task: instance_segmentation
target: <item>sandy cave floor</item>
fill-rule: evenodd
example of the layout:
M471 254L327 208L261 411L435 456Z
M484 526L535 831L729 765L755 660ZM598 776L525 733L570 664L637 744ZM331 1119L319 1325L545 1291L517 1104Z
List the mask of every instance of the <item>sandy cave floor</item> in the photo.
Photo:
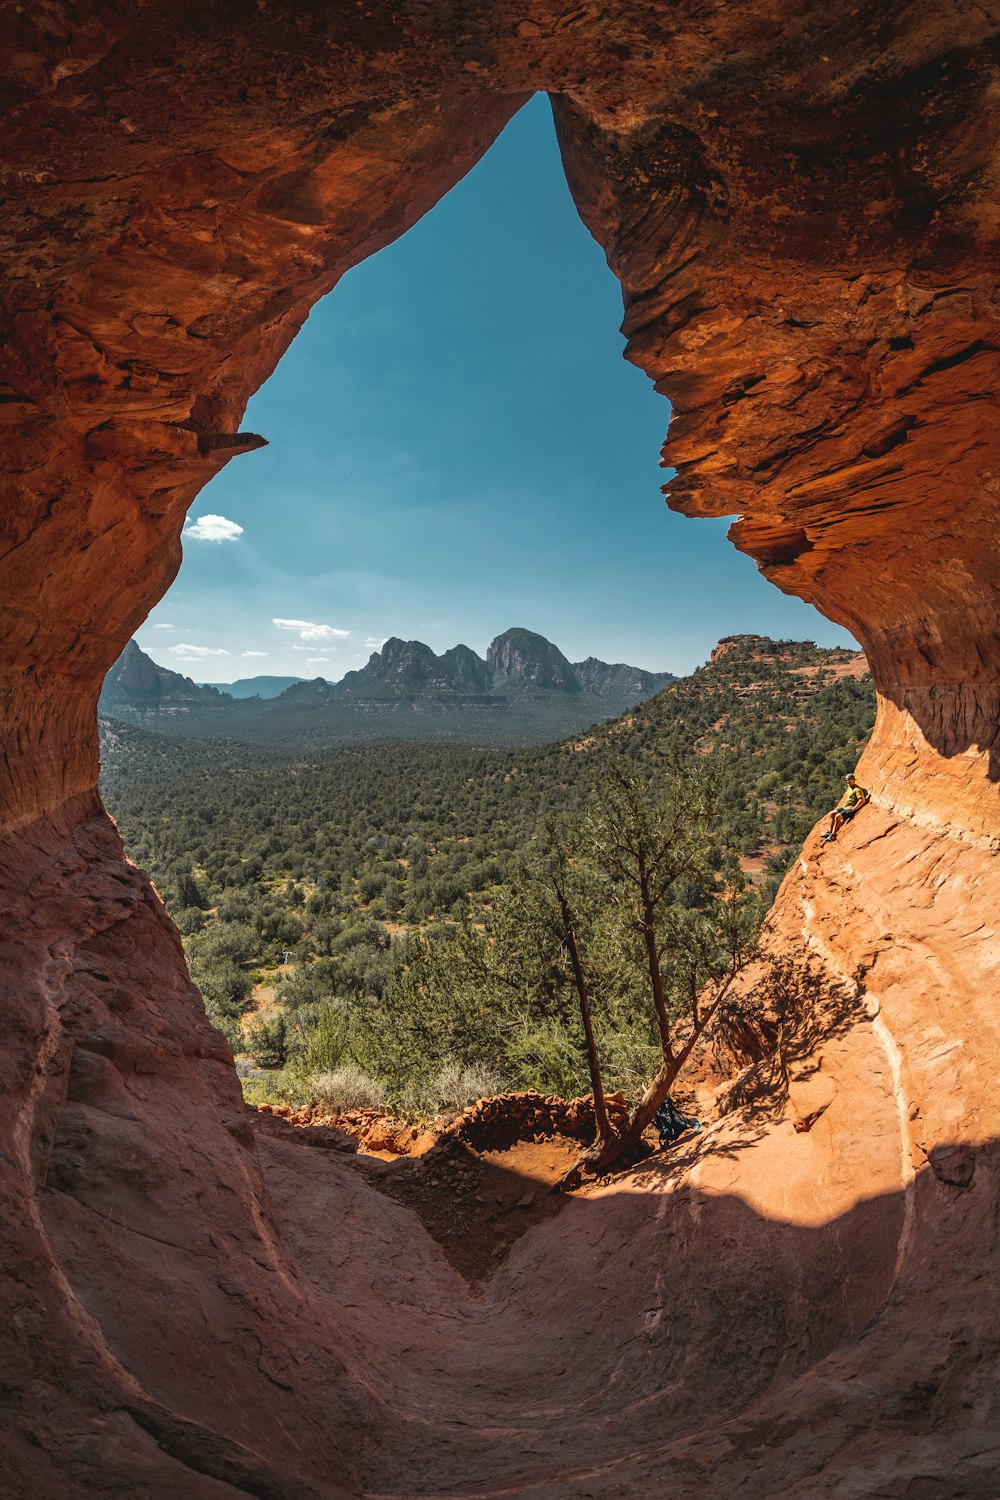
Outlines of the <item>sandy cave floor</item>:
M388 1162L368 1155L304 1149L284 1132L259 1136L266 1182L299 1274L307 1278L316 1320L334 1326L348 1377L377 1397L353 1463L366 1495L489 1495L528 1485L531 1493L592 1493L584 1476L609 1458L689 1435L799 1376L871 1317L891 1284L902 1222L899 1186L898 1137L887 1127L870 1159L872 1197L858 1204L850 1173L831 1148L838 1110L812 1131L796 1133L792 1121L738 1113L615 1176L568 1197L547 1190L579 1153L579 1144L555 1137L481 1155L454 1141L419 1157ZM744 1153L752 1145L760 1165L756 1202L748 1201L740 1177ZM867 1026L837 1044L850 1052L873 1045ZM892 1099L884 1097L885 1127L894 1125ZM824 1230L843 1208L836 1235Z
M411 1155L362 1145L356 1154L338 1153L338 1158L359 1172L363 1179L385 1196L413 1212L454 1269L474 1288L479 1287L500 1267L514 1245L530 1230L555 1218L570 1203L614 1182L613 1176L601 1182L590 1179L569 1195L556 1186L583 1150L580 1141L555 1133L514 1143L508 1148L478 1151L461 1139L445 1138ZM320 1144L334 1133L327 1129L306 1125L289 1128L261 1116L266 1133L293 1144ZM671 1159L680 1161L680 1147L694 1141L692 1135L668 1151L654 1150L652 1139L645 1145L650 1163L654 1157L669 1168Z

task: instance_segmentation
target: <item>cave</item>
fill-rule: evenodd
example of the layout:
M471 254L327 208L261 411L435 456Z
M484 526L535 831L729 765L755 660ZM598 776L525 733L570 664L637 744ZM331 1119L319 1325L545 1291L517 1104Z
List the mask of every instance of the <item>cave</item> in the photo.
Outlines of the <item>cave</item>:
M54 4L13 8L7 73L5 354L0 397L6 496L0 528L0 889L3 1020L0 1187L3 1221L2 1492L13 1497L310 1500L421 1495L994 1498L1000 1474L993 1288L998 1240L995 974L1000 970L998 576L996 27L987 8L625 3L613 10L542 0L535 7L215 0L118 8ZM172 925L144 874L130 865L97 793L97 700L103 676L176 573L186 510L209 478L258 442L240 417L314 305L350 266L404 232L476 162L533 93L548 92L573 199L622 286L627 354L671 400L668 503L690 517L739 515L729 535L776 586L814 604L863 644L879 691L878 724L858 772L875 797L861 830L821 864L802 858L784 882L769 923L774 951L809 961L858 997L850 1022L815 1036L783 1116L672 1173L638 1169L523 1237L483 1292L473 1295L406 1214L341 1165L253 1132L226 1045L207 1023Z

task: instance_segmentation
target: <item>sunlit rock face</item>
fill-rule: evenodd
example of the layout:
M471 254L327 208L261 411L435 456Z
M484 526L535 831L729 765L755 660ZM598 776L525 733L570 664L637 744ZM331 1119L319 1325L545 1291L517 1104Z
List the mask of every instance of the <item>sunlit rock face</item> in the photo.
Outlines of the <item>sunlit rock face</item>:
M22 9L4 83L6 186L0 545L0 920L5 1047L0 1058L0 1198L4 1271L1 1466L27 1497L485 1493L549 1495L963 1495L996 1495L995 1315L987 1295L996 1247L997 718L997 205L989 8L621 4L612 12L559 4L342 7L153 2L139 9ZM479 157L524 97L549 90L573 195L623 285L628 353L672 400L670 503L691 515L738 514L732 537L779 587L815 602L863 643L880 691L879 723L860 770L875 802L825 855L789 876L774 913L772 942L853 991L862 1012L816 1033L782 1111L671 1173L633 1177L524 1237L484 1299L472 1299L404 1211L375 1196L349 1166L252 1136L225 1048L209 1027L156 894L126 861L98 799L95 707L103 676L177 570L184 513L205 481L256 443L239 419L314 304L347 268L412 225Z

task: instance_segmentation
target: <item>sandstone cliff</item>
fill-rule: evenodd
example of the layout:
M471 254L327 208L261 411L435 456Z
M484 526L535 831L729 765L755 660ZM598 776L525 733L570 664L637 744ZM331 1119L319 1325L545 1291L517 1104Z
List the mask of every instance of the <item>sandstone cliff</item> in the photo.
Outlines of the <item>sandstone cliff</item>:
M995 1496L1000 1465L992 1283L997 1252L998 711L996 25L988 7L749 4L496 5L238 6L231 0L72 7L7 7L3 505L0 521L0 905L3 938L0 1172L3 1259L2 1474L15 1497L275 1497L453 1493L564 1496ZM627 353L672 401L669 502L692 516L738 514L731 536L777 586L814 602L862 642L880 693L879 723L860 770L876 801L831 851L789 876L772 917L774 948L813 959L855 1006L814 1033L774 1109L727 1118L689 1158L624 1179L523 1237L482 1298L472 1298L406 1210L377 1196L349 1165L251 1134L227 1050L207 1024L155 891L128 863L98 800L95 708L102 678L177 570L185 511L209 477L258 443L239 419L314 304L350 265L403 232L475 162L522 99L549 90L573 196L624 289Z

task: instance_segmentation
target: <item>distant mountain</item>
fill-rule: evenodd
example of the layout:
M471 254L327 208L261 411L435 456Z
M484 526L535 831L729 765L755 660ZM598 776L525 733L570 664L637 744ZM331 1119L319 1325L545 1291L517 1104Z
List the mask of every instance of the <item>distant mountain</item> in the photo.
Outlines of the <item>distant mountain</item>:
M195 684L190 678L157 665L132 639L107 675L102 690L99 706L101 712L120 719L141 722L152 716L186 716L193 713L218 712L234 705L234 698L212 686Z
M311 746L357 740L436 739L495 745L535 743L578 732L621 713L674 680L673 676L591 658L573 665L551 641L524 628L511 628L492 640L485 659L462 643L437 656L426 643L391 637L360 669L347 673L342 681L254 678L227 685L200 685L154 664L133 641L107 679L100 706L105 715L140 723L154 717L164 732L269 742L298 736ZM263 692L260 687L287 683L279 691Z
M650 672L624 664L609 664L589 656L584 662L573 663L573 669L580 684L588 693L617 700L627 699L630 705L642 701L676 680L675 675L667 672Z
M432 694L491 695L503 698L550 694L570 695L585 694L621 701L627 707L675 680L673 674L650 672L623 664L607 664L594 657L573 665L557 647L541 635L522 628L512 628L492 640L485 660L467 646L459 644L438 657L422 642L390 638L362 669L348 673L340 683L328 686L330 698L383 698Z
M493 691L506 695L528 691L581 693L582 687L570 662L557 647L542 636L522 628L512 628L495 638L488 648L486 661L493 675Z
M260 675L252 677L240 679L230 683L201 684L213 687L239 700L258 697L262 700L272 699L294 684L307 680L299 677L270 675Z
M297 680L268 703L269 711L280 711L285 708L306 707L326 702L335 698L337 685L318 677L310 680Z
M471 649L463 644L459 644L441 655L440 661L448 677L457 691L474 694L488 692L492 685L492 676L488 664Z
M468 646L458 645L439 657L424 643L392 637L385 642L380 652L374 652L364 668L347 673L334 690L337 697L391 698L430 694L480 694L489 692L491 677L487 665Z

